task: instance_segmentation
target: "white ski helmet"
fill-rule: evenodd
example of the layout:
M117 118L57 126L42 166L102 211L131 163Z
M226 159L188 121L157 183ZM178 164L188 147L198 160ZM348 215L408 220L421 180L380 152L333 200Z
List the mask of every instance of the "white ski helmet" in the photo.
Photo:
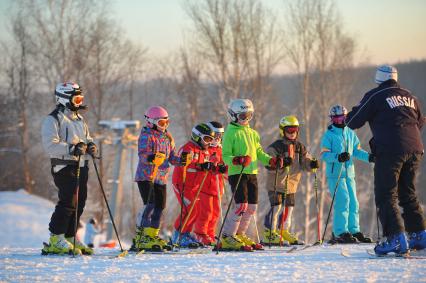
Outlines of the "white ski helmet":
M339 116L346 115L347 115L348 112L346 108L342 105L337 104L337 105L332 106L329 111L329 117Z
M380 84L388 80L392 79L396 81L398 80L398 73L396 68L392 66L388 65L382 65L377 68L375 76L375 82L376 84Z
M57 85L55 89L56 105L62 105L74 111L84 108L83 103L84 97L82 91L80 87L77 83L71 82L64 82Z
M248 99L235 99L230 102L228 106L228 116L233 122L242 121L249 121L252 119L254 110L253 103Z

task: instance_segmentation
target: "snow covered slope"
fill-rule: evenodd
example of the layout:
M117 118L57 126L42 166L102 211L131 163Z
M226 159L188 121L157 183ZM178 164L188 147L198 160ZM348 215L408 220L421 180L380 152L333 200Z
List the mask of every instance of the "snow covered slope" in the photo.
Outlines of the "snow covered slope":
M2 224L0 231L0 282L136 282L148 281L155 282L278 282L426 282L426 259L380 258L373 258L365 252L367 248L371 249L374 245L351 245L319 246L292 253L286 253L285 250L275 249L248 253L192 254L143 254L137 257L133 253L125 258L112 258L111 255L117 254L119 250L95 249L95 256L84 256L73 258L69 256L40 256L41 243L47 239L47 225L53 208L53 204L22 192L14 192L0 193L0 220ZM342 247L349 257L341 256Z
M54 204L49 201L30 194L23 190L20 190L15 192L0 192L0 221L1 225L0 234L0 247L40 247L41 242L48 240L49 236L48 226L51 215L54 209Z

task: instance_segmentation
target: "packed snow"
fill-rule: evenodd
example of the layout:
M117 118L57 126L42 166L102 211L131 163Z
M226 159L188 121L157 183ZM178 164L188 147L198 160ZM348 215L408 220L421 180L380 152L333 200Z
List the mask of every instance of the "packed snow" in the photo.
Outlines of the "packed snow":
M119 253L119 249L95 249L96 254L92 256L40 256L41 243L49 238L47 228L54 204L19 190L18 192L0 192L0 221L2 225L0 232L0 282L125 282L159 281L176 282L329 282L426 282L426 259L380 258L373 258L367 254L366 249L371 249L374 245L348 245L318 246L292 253L286 253L284 249L275 248L249 253L240 252L228 253L230 252L195 254L143 254L138 256L131 254L124 258L113 257ZM342 250L347 256L342 256Z

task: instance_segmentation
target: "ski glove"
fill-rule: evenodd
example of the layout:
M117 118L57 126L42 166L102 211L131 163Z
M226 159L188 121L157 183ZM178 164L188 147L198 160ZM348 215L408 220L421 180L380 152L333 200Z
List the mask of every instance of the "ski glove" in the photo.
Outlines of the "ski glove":
M371 163L375 163L376 159L376 156L372 153L370 153L368 157L368 161Z
M222 163L223 164L218 164L217 169L218 172L222 174L225 174L227 172L228 168L228 166Z
M310 165L311 169L318 169L320 166L319 161L317 159L313 159L310 161Z
M338 161L342 163L348 161L350 158L350 154L347 152L342 152L344 153L340 153L338 156Z
M289 157L285 157L283 160L283 163L284 167L288 167L292 165L293 163L293 158Z
M158 152L153 154L148 155L147 160L148 162L153 164L159 166L164 163L165 158L165 154L162 152Z
M215 169L214 163L212 162L205 162L201 164L200 163L200 167L204 170L211 171Z
M95 157L97 155L98 151L96 144L92 142L89 142L87 145L87 152L93 157Z
M251 162L251 157L247 155L248 156L237 156L233 158L232 163L235 165L242 165L243 167L247 167Z
M271 169L282 169L284 165L284 161L283 160L281 157L272 157L269 161L269 165Z
M180 164L178 165L182 166L186 166L190 164L192 160L192 154L188 152L182 152L181 156L180 157Z
M80 142L70 148L70 153L71 151L74 156L79 156L84 155L86 154L87 146L85 143L81 142Z

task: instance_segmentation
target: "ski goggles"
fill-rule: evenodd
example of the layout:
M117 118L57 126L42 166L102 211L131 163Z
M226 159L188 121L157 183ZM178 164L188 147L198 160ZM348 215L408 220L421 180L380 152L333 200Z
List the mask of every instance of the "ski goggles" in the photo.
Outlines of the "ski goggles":
M243 121L249 121L251 120L253 116L253 112L249 111L251 112L243 112L238 114L237 116L238 120Z
M164 128L168 127L169 123L169 119L167 118L160 118L162 119L157 119L155 123L156 123L156 125L162 128Z
M346 115L335 115L337 116L333 116L332 115L331 120L333 124L344 124L346 117Z
M78 107L82 105L84 101L84 96L82 95L73 95L71 98L71 102L74 106Z
M210 144L214 142L213 141L215 140L215 138L209 135L201 135L200 137L202 141L206 144Z
M297 133L299 131L299 127L295 126L286 126L288 127L284 127L284 131L289 134Z

